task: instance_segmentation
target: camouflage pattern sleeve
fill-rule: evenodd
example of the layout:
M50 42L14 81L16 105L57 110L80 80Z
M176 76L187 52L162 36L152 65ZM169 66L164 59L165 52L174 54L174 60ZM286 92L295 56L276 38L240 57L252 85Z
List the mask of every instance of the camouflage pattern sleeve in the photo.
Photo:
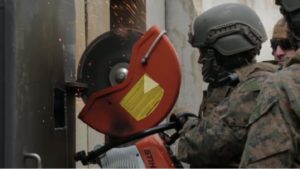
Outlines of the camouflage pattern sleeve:
M232 164L228 164L228 161L232 161L236 158L235 155L241 152L232 152L241 149L239 144L239 139L235 137L234 132L231 128L226 125L224 121L217 119L221 117L214 117L212 113L211 115L204 119L200 120L193 119L189 120L182 130L178 145L178 159L188 163L195 167L220 167L229 166ZM232 147L236 147L236 149L231 149Z
M243 150L247 134L247 125L251 110L256 104L256 98L259 91L259 78L255 79L250 79L243 83L233 90L229 97L223 100L213 111L209 116L205 117L201 120L191 120L186 123L181 133L181 138L179 139L178 150L178 158L183 161L198 167L237 167Z
M279 72L274 76L267 80L258 98L258 103L255 110L252 113L249 122L249 131L244 151L241 160L240 167L253 168L282 168L299 167L300 162L299 147L300 125L299 127L300 115L300 64L294 64ZM292 59L295 61L296 58Z
M181 132L181 138L179 139L178 150L178 155L179 159L192 165L195 167L237 167L242 153L246 135L246 127L249 117L249 107L255 104L255 99L258 88L256 82L251 80L248 82L243 84L233 91L229 97L225 99L216 107L212 113L200 120L190 120L185 124L183 129Z

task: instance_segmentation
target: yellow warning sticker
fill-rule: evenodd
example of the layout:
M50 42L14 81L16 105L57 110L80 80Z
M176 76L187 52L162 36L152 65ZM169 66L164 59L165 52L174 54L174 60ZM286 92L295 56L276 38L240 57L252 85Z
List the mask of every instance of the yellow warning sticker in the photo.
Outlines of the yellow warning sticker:
M132 88L125 96L121 101L120 105L126 110L127 110L134 119L138 121L142 120L148 116L153 112L160 102L164 94L164 92L163 88L146 74L144 74Z

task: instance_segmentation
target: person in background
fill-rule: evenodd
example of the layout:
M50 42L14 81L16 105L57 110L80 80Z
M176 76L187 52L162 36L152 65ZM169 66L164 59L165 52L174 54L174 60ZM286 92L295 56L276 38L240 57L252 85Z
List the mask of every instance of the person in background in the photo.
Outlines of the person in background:
M250 122L248 126L249 130L245 148L240 163L240 167L253 168L300 168L300 153L299 149L300 145L300 67L300 0L276 0L276 4L280 6L280 10L287 22L290 32L289 39L296 52L295 56L292 56L285 64L283 69L277 72L272 76L267 79L262 87L262 91L257 98L257 104L250 118Z
M295 51L288 37L290 32L289 31L287 23L285 19L281 17L275 25L273 31L272 39L270 41L272 49L272 54L279 65L283 66L286 60L295 55Z
M199 50L200 55L198 63L203 64L202 73L204 81L209 83L212 87L217 88L225 86L230 86L231 90L229 94L219 102L205 115L198 118L193 118L187 119L183 118L182 113L175 113L171 116L174 121L181 122L183 126L179 133L178 148L177 156L179 160L189 163L192 167L238 167L245 143L250 112L256 103L256 97L260 91L261 83L269 76L279 68L277 66L267 63L256 63L255 57L260 53L262 43L266 41L267 37L262 22L254 11L250 8L244 5L236 3L221 4L206 11L196 18L193 24L193 30L189 34L189 41L191 45Z

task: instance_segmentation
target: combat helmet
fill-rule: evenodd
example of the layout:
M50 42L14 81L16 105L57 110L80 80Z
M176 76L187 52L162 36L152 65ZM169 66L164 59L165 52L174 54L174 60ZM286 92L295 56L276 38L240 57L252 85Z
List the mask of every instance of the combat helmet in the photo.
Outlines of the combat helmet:
M189 34L189 41L193 47L211 47L218 51L221 54L226 56L235 54L250 50L255 48L263 42L267 40L267 36L263 25L260 19L254 11L248 7L244 5L235 3L227 3L214 7L198 16L195 20L193 24L193 30Z
M295 38L298 41L300 41L300 1L298 0L276 0L276 4L281 6L280 7L281 12L284 16L287 21L292 34L294 39Z
M281 6L286 12L293 12L300 9L300 5L299 0L276 0L276 4Z

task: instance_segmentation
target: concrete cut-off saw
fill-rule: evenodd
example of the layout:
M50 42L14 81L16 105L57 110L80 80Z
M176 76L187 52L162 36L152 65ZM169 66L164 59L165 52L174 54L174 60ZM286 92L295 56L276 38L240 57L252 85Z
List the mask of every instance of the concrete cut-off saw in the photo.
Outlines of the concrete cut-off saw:
M182 167L169 148L179 136L177 132L171 135L167 135L164 131L178 128L178 123L174 121L163 124L159 124L168 116L176 101L179 93L181 80L180 64L175 50L167 36L165 31L161 31L157 26L154 26L144 33L139 32L135 30L125 29L110 31L101 35L90 44L85 51L80 61L78 68L78 83L84 84L85 88L80 91L80 96L84 99L85 105L79 115L80 119L89 126L98 131L116 140L87 153L84 151L78 152L75 156L75 161L81 161L84 166L93 163L97 163L103 168L173 168Z

